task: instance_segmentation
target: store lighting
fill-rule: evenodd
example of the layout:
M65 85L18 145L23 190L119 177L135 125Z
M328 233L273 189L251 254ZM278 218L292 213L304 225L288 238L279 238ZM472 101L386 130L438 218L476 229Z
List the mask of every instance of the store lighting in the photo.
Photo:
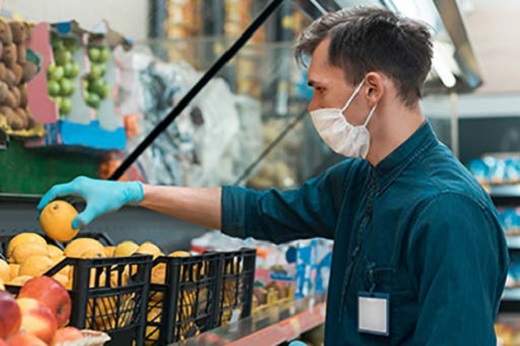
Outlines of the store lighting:
M453 72L455 66L449 66L455 64L450 51L450 46L446 44L439 42L433 42L433 54L432 65L435 70L441 81L447 88L453 88L456 84L456 79Z
M439 24L437 20L438 14L436 9L431 0L393 0L390 5L390 1L385 1L385 3L391 6L388 8L393 8L393 10L402 14L405 16L426 22L428 24L435 30L437 30Z
M482 76L464 25L460 5L464 12L471 11L474 0L294 0L307 15L314 20L323 14L324 10L328 12L340 9L362 5L369 6L383 6L390 10L411 18L422 21L431 28L432 40L435 46L436 42L449 47L447 53L444 48L434 50L433 66L429 77L430 85L434 91L438 84L435 78L448 88L455 90L460 93L469 92L479 87L482 83Z
M324 14L328 12L324 7L322 7L320 3L316 0L310 0L309 2L313 4L315 7L316 8L322 13L320 14Z

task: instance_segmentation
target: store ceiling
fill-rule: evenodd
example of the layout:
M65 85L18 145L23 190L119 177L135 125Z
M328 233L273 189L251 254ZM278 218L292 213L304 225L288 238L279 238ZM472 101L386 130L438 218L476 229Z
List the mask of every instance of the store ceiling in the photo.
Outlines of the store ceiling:
M473 67L476 73L469 75L470 87L465 86L458 82L455 90L463 92L473 91L479 93L514 93L520 91L520 30L520 2L508 0L456 0L461 14L463 23L472 51L468 59L455 56L455 60L459 61L459 67L451 69L460 74L457 68ZM435 10L433 3L447 3L451 1L425 0L320 0L307 1L303 0L298 2L314 3L319 2L328 6L327 10L334 10L332 3L340 7L348 7L362 5L386 6L395 10L395 5L424 3L428 6L417 6L424 12L426 7ZM448 91L441 82L435 68L427 86L432 93L444 93ZM483 83L473 83L470 79L477 76ZM448 11L440 16L445 19L450 16L452 11ZM456 50L465 48L466 44L455 44ZM435 38L439 42L443 42L442 32L440 36ZM434 14L438 17L438 13ZM451 35L453 39L453 31Z
M475 6L464 14L464 18L468 34L481 68L484 84L475 91L479 93L520 93L520 2L508 0L473 0Z

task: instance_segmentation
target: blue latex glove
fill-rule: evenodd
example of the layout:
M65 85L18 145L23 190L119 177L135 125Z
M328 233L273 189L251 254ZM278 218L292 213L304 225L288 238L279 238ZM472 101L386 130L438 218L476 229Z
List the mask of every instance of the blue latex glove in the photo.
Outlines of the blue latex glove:
M39 213L49 203L57 198L67 196L78 196L85 200L86 204L85 210L78 215L72 222L72 228L77 229L88 224L100 215L115 211L127 204L132 205L136 205L141 202L144 196L142 184L138 181L134 182L120 182L92 179L85 177L79 177L68 183L55 185L42 197L37 207Z
M291 342L290 341L289 346L308 346L308 344L298 340L296 340Z

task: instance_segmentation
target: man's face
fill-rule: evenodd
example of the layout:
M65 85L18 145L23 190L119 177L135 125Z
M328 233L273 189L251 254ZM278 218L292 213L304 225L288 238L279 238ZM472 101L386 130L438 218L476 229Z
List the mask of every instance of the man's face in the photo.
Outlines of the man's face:
M331 40L327 38L318 45L312 55L312 59L308 71L308 83L314 90L312 98L308 106L308 110L311 111L322 108L342 108L355 89L357 85L351 85L346 82L344 75L344 71L340 68L331 66L328 61L328 52L330 41ZM349 122L355 125L361 125L367 116L368 110L363 110L360 106L361 91L344 113Z

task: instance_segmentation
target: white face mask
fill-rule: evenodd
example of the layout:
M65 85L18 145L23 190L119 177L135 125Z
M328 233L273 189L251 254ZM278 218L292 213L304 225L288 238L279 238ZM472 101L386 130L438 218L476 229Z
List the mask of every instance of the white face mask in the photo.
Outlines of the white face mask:
M315 110L310 112L313 123L320 136L329 147L337 153L347 157L365 158L369 151L370 139L370 135L366 127L372 116L377 106L377 104L372 107L364 124L360 126L355 126L348 122L343 114L346 110L352 101L359 92L365 81L364 78L354 91L342 109L334 108L324 108Z

